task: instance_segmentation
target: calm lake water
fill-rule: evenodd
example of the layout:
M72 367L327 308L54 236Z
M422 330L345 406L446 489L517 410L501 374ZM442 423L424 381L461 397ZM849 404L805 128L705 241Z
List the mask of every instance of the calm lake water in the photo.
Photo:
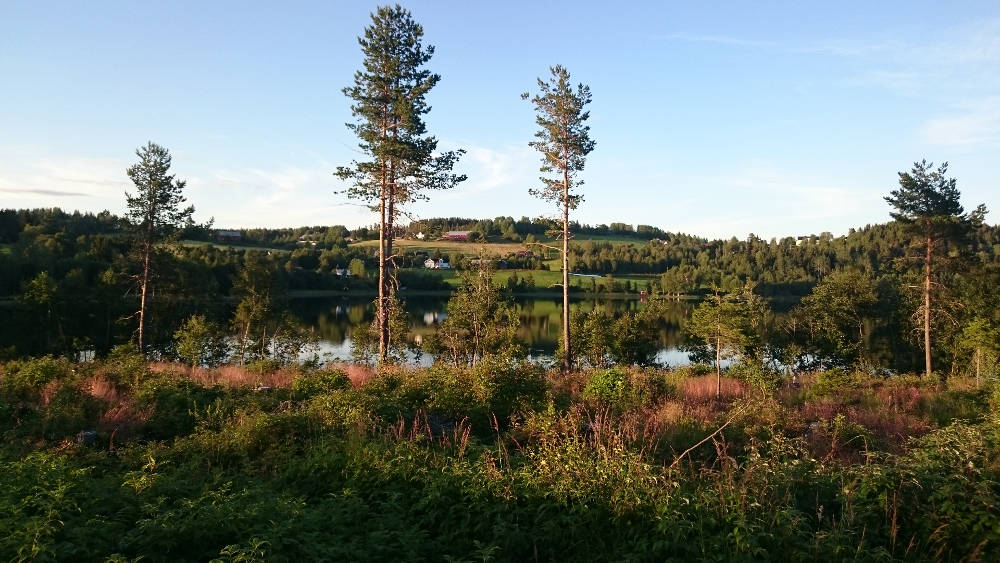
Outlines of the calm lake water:
M305 323L315 328L320 338L320 355L333 359L351 359L351 335L356 328L372 322L375 311L371 298L337 298L297 298L291 302L292 311ZM561 296L550 298L525 298L516 300L515 305L521 321L519 337L528 347L532 358L543 361L550 360L556 349L561 329ZM669 302L659 328L660 350L657 357L658 363L675 366L689 363L687 353L678 350L683 341L681 330L696 303L691 302ZM418 343L435 332L438 323L447 316L447 297L407 297L405 301L410 320L411 341ZM571 310L590 310L599 306L614 316L642 309L647 304L637 299L620 299L598 300L587 299L571 301ZM425 355L418 363L428 364L433 360Z

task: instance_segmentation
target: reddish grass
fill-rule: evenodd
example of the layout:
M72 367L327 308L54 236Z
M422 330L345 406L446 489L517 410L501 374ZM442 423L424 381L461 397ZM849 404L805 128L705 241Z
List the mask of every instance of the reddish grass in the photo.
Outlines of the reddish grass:
M93 397L111 404L117 404L120 399L119 392L117 386L102 375L97 375L86 379L83 384L83 390Z
M209 387L217 385L227 388L254 387L260 386L277 387L290 387L293 381L298 377L299 371L294 367L285 367L273 372L258 372L246 366L234 365L226 365L213 369L208 369L200 367L191 367L184 364L160 362L150 363L150 370L157 373L174 373L186 375L190 380L200 385Z
M655 407L654 411L650 412L648 418L650 427L657 432L661 432L666 428L680 422L684 417L684 407L683 403L677 401L667 400Z
M896 412L881 410L851 409L848 414L847 419L863 426L876 436L885 441L892 451L900 451L907 437L924 435L932 429L930 421L905 412Z
M376 376L375 371L371 368L367 366L355 364L340 364L333 367L346 373L352 384L355 388L359 388Z
M148 362L148 368L151 372L158 373L186 373L189 369L187 365L173 362Z
M718 383L716 376L711 374L683 379L678 385L678 391L682 398L690 402L701 402L712 401L716 399ZM747 386L734 378L723 377L721 381L721 400L731 400L745 396L748 391Z
M921 392L921 390L914 386L902 387L894 387L887 386L876 389L874 393L880 405L887 409L898 411L912 411L916 409L924 398L926 394Z
M124 401L113 405L102 415L98 425L98 430L102 432L114 433L116 440L124 441L136 435L137 431L146 423L152 413L150 409L138 410L131 401Z
M52 399L56 394L61 384L60 380L51 380L42 387L40 394L40 403L42 407L48 406Z
M964 391L969 392L978 390L982 388L982 381L970 376L965 377L952 377L948 378L946 383L948 390L957 391Z
M799 410L803 419L807 421L824 420L831 420L838 414L844 411L843 405L838 401L832 398L826 397L804 403Z
M721 404L714 401L714 393L711 400L703 400L691 403L685 406L685 412L687 416L696 421L702 425L711 425L717 421L720 413L724 412L725 408Z

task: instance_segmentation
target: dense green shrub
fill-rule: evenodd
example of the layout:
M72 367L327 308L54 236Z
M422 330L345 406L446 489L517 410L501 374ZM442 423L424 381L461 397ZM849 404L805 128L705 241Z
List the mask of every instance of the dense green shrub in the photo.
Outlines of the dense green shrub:
M149 375L149 367L146 359L132 345L121 345L114 348L105 360L104 365L105 376L114 383L127 387L134 391L138 390L140 385Z
M840 394L856 388L859 384L858 378L856 373L849 372L840 368L832 368L818 373L815 381L809 390L810 397L822 397Z
M203 387L177 374L164 373L150 375L140 386L136 394L137 407L141 410L150 412L143 429L143 435L150 439L167 439L188 434L196 427L198 410L214 403L223 393L219 387L208 388Z
M614 367L609 369L590 371L590 377L583 392L585 397L609 405L623 405L630 397L632 389L627 372L620 368Z
M37 400L43 388L51 382L68 379L73 376L75 370L72 364L63 358L54 358L49 355L41 358L10 362L0 368L0 388L5 396L12 398L18 397L29 400Z
M293 381L292 389L297 398L308 398L319 394L342 390L351 387L351 382L346 373L341 370L333 369L309 371L302 374Z
M484 360L476 365L473 369L474 392L490 414L494 415L498 422L502 422L519 412L541 408L547 402L547 388L544 369L540 366L527 362L511 362L503 360Z

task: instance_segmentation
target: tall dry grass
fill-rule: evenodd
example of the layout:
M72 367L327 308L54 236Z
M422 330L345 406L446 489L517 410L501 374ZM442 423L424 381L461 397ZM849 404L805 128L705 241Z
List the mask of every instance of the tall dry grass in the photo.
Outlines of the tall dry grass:
M705 375L686 378L680 381L677 386L679 395L687 402L703 402L712 401L717 398L718 381L715 375ZM742 382L733 378L723 377L721 381L721 400L729 401L746 396L749 391L748 386Z

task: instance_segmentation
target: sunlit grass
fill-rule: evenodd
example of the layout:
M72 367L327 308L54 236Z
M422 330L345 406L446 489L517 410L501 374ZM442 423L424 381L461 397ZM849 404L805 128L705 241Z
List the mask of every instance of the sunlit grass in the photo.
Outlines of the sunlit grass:
M290 250L273 247L248 245L239 245L225 244L214 242L199 241L191 240L181 240L180 245L187 247L212 246L218 249L242 251L254 250L263 252L286 253Z

